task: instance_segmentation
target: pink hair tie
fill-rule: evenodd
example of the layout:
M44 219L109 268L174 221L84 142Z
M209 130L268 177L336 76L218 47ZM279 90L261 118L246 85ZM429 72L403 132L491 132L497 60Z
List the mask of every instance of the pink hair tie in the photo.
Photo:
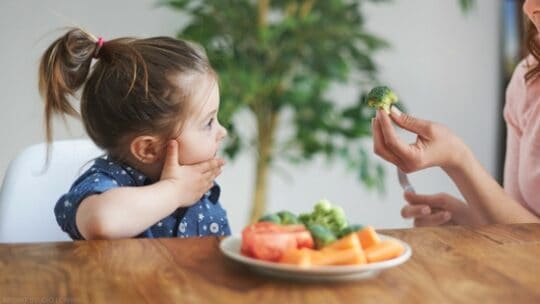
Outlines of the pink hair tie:
M97 45L97 46L94 52L93 57L94 58L98 58L99 52L102 47L103 46L105 42L103 38L101 37L99 37L96 43Z

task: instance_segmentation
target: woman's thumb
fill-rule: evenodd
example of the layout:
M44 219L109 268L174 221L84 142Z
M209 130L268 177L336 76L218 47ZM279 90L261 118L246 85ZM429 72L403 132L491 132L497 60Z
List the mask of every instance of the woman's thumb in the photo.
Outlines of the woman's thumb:
M396 107L392 105L391 110L391 115L390 115L392 119L396 124L402 128L412 132L419 135L425 135L430 126L431 122L417 118L402 112Z

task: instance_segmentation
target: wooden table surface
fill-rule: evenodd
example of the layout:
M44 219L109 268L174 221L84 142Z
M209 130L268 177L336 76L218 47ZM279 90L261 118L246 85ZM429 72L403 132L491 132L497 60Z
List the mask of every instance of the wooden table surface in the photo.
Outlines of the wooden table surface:
M137 239L110 241L91 241L35 244L0 244L0 303L254 303L496 303L540 303L540 224L488 225L480 228L451 226L447 227L420 228L380 231L385 234L400 238L412 246L413 256L404 264L384 271L374 278L358 281L334 283L307 283L276 279L258 275L243 265L227 259L218 249L219 239L211 237L200 239Z

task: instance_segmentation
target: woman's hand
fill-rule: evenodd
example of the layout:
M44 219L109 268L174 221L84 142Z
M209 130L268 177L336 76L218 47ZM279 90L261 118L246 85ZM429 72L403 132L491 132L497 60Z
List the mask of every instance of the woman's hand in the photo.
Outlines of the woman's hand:
M484 223L481 217L474 212L466 203L446 193L442 193L431 195L422 195L409 192L405 192L404 197L409 204L404 206L401 210L402 217L409 219L414 219L414 226L435 226L452 224L463 225L480 225Z
M167 146L165 160L161 174L160 181L168 181L174 184L174 188L178 191L179 197L179 207L190 206L199 200L213 185L215 178L221 174L224 160L216 158L193 165L180 165L178 161L178 143L172 139Z
M469 150L464 143L447 128L439 124L425 120L419 119L401 112L395 107L393 107L390 115L379 109L375 118L372 123L374 143L374 152L386 160L393 163L406 173L413 172L427 167L438 166L442 167L443 169L459 165L461 156ZM397 135L392 125L392 120L400 127L416 134L417 136L415 143L409 144L402 141Z

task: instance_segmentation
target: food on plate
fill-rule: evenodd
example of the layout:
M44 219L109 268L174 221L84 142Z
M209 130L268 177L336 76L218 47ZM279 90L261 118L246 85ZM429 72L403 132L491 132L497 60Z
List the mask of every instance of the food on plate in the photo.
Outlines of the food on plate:
M365 227L362 225L357 224L353 224L348 226L343 229L338 233L337 237L340 238L351 233L356 232L357 232Z
M270 222L259 222L246 227L242 232L242 242L241 251L244 255L267 261L278 261L282 256L284 252L293 248L314 248L313 238L309 232L303 225L281 225Z
M279 261L281 263L292 264L304 268L310 267L312 264L311 250L307 248L303 248L299 249L293 248L284 252Z
M276 214L269 214L262 217L257 221L260 222L272 222L277 224L281 224L281 218Z
M368 248L379 243L380 243L380 239L375 230L370 226L369 226L362 229L357 232L358 236L359 239L363 248Z
M308 213L300 214L299 219L304 225L320 225L330 230L334 235L338 235L340 231L348 226L348 223L344 211L341 207L334 205L327 200L323 199L316 203L312 212Z
M258 220L258 222L272 222L278 224L286 225L293 224L299 224L301 223L298 217L293 213L289 211L281 211L279 212L265 215Z
M368 94L366 98L368 106L379 109L382 108L388 113L390 113L390 109L392 105L398 102L398 98L396 94L392 90L386 86L379 86L372 89Z
M313 237L316 248L322 248L329 245L337 240L336 235L329 229L324 226L317 224L308 224L307 227L312 236Z
M299 218L293 213L289 211L281 211L277 213L277 214L281 221L281 224L284 225L296 224L300 224Z
M370 247L365 250L365 254L368 262L376 262L391 259L400 256L404 251L403 246L398 242L394 240L384 240Z
M399 241L393 240L382 240L372 226L349 225L342 208L332 205L328 200L321 200L315 206L312 212L297 216L289 211L281 211L277 213L263 216L259 221L244 228L242 235L241 253L252 258L268 261L296 265L303 268L338 265L357 265L382 261L395 258L403 254L405 249Z
M318 252L314 252L312 258L312 265L342 265L365 264L367 261L364 252L356 235L350 234L329 245Z

